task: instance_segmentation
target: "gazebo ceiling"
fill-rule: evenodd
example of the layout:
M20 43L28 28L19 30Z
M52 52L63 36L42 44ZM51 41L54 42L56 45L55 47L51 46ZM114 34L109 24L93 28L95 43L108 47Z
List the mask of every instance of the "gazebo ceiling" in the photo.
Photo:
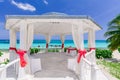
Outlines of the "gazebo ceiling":
M35 25L33 25L37 28L34 28L34 31L37 33L45 34L49 34L53 35L53 34L57 35L62 34L70 34L71 32L71 24L66 23L62 23L61 21L61 23L57 22L52 22L54 23L48 22L50 23L46 22L48 23L35 23ZM37 24L37 25L36 26L36 24ZM43 27L40 27L41 26Z
M25 23L27 23L27 25L31 25L31 23L34 27L34 31L37 35L38 33L43 34L52 34L50 35L58 34L56 35L63 34L71 34L73 24L74 26L83 27L84 31L84 32L88 32L89 29L99 30L102 28L94 22L90 17L86 16L72 15L68 15L63 13L49 12L51 13L46 13L42 15L10 15L6 16L6 29L8 29L15 28L18 32L20 27L21 26ZM82 26L78 25L82 22Z

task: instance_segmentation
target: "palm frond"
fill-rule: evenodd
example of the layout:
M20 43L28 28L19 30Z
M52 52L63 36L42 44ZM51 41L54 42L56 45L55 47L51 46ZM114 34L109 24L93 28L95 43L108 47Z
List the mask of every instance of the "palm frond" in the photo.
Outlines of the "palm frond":
M114 18L111 22L109 22L108 26L115 24L120 24L120 13L118 16Z
M103 35L106 37L111 36L116 34L120 34L120 30L116 30L112 31L108 31Z
M109 31L112 30L118 30L119 29L120 31L120 25L116 25L118 26L109 26L107 30Z

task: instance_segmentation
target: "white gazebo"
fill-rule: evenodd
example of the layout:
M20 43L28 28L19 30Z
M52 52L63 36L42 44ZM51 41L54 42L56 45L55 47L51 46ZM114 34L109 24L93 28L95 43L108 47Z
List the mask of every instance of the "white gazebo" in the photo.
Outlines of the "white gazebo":
M67 15L63 13L50 12L52 13L48 13L41 15L10 15L6 16L6 29L9 30L10 34L10 61L13 61L18 58L16 58L16 51L15 53L16 45L16 33L19 32L20 32L20 45L19 50L17 50L18 55L23 58L25 57L25 61L27 61L27 65L26 66L23 64L24 65L20 65L24 67L19 67L18 76L19 80L20 79L26 75L24 74L28 74L31 75L31 73L30 60L28 56L30 54L25 54L25 56L24 57L24 53L28 52L30 48L33 41L34 34L41 34L45 36L46 38L46 48L48 48L51 38L52 35L59 35L62 43L62 45L64 45L65 36L69 34L72 35L74 43L78 51L78 57L77 55L75 59L72 59L68 60L68 68L74 71L78 76L79 74L80 80L88 80L84 78L84 70L82 66L86 63L90 65L91 69L91 79L89 80L99 80L94 77L96 73L95 70L96 63L95 58L95 32L102 29L101 28L101 27L88 16L72 15ZM91 54L90 52L86 53L84 47L84 33L88 33L88 47L91 51ZM22 56L20 52L22 52L23 55ZM86 56L86 58L82 57L85 56ZM61 47L64 48L63 46ZM45 50L47 51L47 49ZM78 60L78 64L77 62ZM20 63L22 64L22 62Z

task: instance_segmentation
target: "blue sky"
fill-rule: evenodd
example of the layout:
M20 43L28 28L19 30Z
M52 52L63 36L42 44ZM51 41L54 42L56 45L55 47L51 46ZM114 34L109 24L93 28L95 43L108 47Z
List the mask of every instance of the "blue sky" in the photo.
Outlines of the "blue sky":
M7 39L9 38L9 34L7 30L6 31L4 26L5 22L5 15L40 15L47 12L60 12L65 13L71 15L87 15L92 17L98 24L102 26L103 30L99 31L96 32L96 38L97 40L101 40L105 39L103 35L107 29L107 25L109 21L113 19L113 18L119 14L120 14L120 0L0 0L0 39ZM43 37L39 38L41 37L37 35L37 36L34 37L37 39L42 39ZM67 39L69 39L72 37L68 36L67 35ZM52 37L57 39L59 37L53 36L55 37ZM85 39L87 37L86 35Z

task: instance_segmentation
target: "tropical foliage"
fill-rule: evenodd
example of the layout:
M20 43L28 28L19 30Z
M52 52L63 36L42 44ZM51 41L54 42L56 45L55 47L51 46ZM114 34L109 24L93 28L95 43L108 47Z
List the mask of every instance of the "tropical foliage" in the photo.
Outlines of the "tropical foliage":
M30 50L30 54L34 54L39 52L41 50L38 48L31 48Z
M96 57L97 59L106 58L112 58L112 51L105 49L96 49Z
M59 52L59 49L48 49L48 52Z
M3 54L0 50L0 56L4 55Z
M107 41L109 42L108 48L112 50L115 50L120 47L120 14L112 20L108 25L108 29L106 33L105 32L105 37L107 37Z

